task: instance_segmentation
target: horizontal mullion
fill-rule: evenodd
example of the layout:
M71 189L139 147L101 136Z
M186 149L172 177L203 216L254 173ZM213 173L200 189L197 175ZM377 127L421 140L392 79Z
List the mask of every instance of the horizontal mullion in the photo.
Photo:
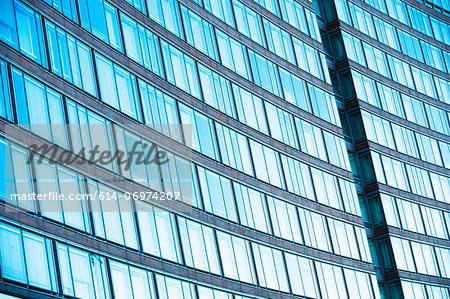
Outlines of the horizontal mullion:
M365 193L367 194L378 191L395 197L399 197L407 199L416 203L434 207L443 210L450 211L450 204L425 197L412 193L408 191L405 191L377 182L371 184L364 187Z
M204 285L226 289L233 292L267 298L302 298L297 296L260 287L256 285L241 282L187 267L173 262L163 260L163 259L134 251L88 235L77 232L64 226L41 219L28 214L20 213L9 207L5 206L0 209L0 216L22 224L21 227L32 229L38 233L44 234L48 237L53 239L105 257L150 270L159 274L169 275L188 281Z
M430 129L419 125L398 116L390 113L384 110L359 99L356 99L346 103L346 109L348 110L356 108L361 110L370 112L376 115L384 118L395 123L403 126L413 130L416 132L423 134L427 136L436 138L440 141L445 141L450 143L450 136Z
M127 4L127 6L123 5L127 10L132 12L134 17L139 17L138 21L142 22L142 18L150 30L158 29L164 38L167 36L171 39L171 45L184 52L196 60L202 59L207 61L198 61L211 69L223 75L228 75L227 79L236 84L250 91L256 95L305 120L309 120L332 132L342 136L343 132L341 128L326 121L276 96L251 82L243 78L214 60L192 47L157 24L144 15ZM42 12L48 18L82 41L87 44L93 49L106 56L113 59L115 63L123 67L132 73L147 81L149 81L175 96L180 98L195 107L201 107L198 99L182 91L123 54L118 52L99 40L95 37L64 17L57 13L40 1L36 0L27 0ZM320 80L321 79L313 78L330 87L330 92L333 93L331 86ZM184 45L180 46L180 41Z
M431 37L411 27L400 22L386 14L367 4L361 0L351 0L351 2L359 6L365 10L370 12L371 14L376 16L390 23L397 28L399 28L407 32L413 33L415 36L441 48L445 49L450 52L450 46Z
M423 70L430 72L434 75L437 75L445 79L450 80L450 75L447 73L432 67L423 62L421 62L407 55L392 48L365 34L355 29L351 26L339 20L339 26L347 32L357 37L361 40L393 56L406 62L411 65Z
M366 140L355 144L355 150L358 151L370 149L375 151L389 156L406 163L413 165L417 167L424 168L426 169L442 175L450 176L450 169L430 163L414 157L405 154L378 144L375 141Z
M419 242L425 242L429 245L439 246L444 247L450 248L450 241L443 239L434 237L427 235L417 233L392 226L387 225L380 228L375 229L373 233L377 236L380 236L388 234L390 236L400 237Z
M298 29L294 27L282 19L273 15L268 12L266 12L264 8L261 9L257 4L252 1L238 0L244 3L258 13L261 17L269 20L293 36L299 39L317 50L325 55L323 44L314 39L308 35L302 32ZM240 40L245 39L245 42L252 48L257 45L257 46L261 47L260 45L254 42L249 38L242 34L236 29L233 28L232 32L227 28L232 28L221 20L198 5L192 1L188 0L178 0L179 3L181 3L208 21L218 28L225 31L234 37Z
M282 199L285 201L300 207L320 212L326 216L330 216L362 226L363 224L362 218L349 214L301 197L280 189L267 183L263 182L215 161L200 154L192 153L194 161L227 176L227 177L244 185L249 185L253 188L268 194ZM104 168L94 165L83 163L80 166L76 163L70 166L75 171L92 178L114 182L115 188L129 192L149 191L150 189L134 182ZM11 127L10 131L16 130L18 134L12 135L10 139L13 138L20 144L27 147L33 144L39 145L44 144L52 145L33 135L26 130L15 127ZM164 208L170 207L174 211L182 213L186 213L186 205L173 201L165 201L165 204L154 203ZM168 138L155 132L152 133L158 138L143 136L143 138L147 138L158 144L162 141L172 141L170 140L163 140ZM22 136L25 134L26 138L18 139L13 136ZM0 119L0 124L3 126L8 125ZM51 158L51 155L47 154L46 157ZM189 216L188 213L183 215Z
M356 62L350 60L346 60L338 64L338 69L349 67L383 84L407 94L407 95L421 100L425 102L433 105L448 111L450 110L450 104L443 102L421 93L415 90L394 81L384 76L361 65Z

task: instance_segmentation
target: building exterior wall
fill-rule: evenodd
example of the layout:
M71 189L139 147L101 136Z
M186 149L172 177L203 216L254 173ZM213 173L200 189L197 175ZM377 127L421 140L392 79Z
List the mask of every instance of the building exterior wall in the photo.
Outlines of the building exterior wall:
M449 27L448 4L414 1L337 1L333 3L334 10L327 9L325 2L319 3L323 30L326 34L332 78L340 99L346 139L354 145L349 147L353 171L368 233L381 293L384 297L425 298L448 298L449 210L448 190L449 174L448 154L449 144L449 62L448 33Z
M358 1L230 0L67 0L63 1L3 0L0 16L0 87L1 157L5 166L0 211L0 293L33 298L248 298L449 298L450 223L449 180L449 26L448 8L437 2L434 9L415 1L396 2L393 7L405 7L404 16L396 10L376 9L376 4ZM107 151L130 150L135 139L140 144L155 144L168 155L169 164L133 165L128 169L117 163L88 163L82 156L67 164L45 153L42 164L32 152L33 146L58 145L58 154L98 144ZM49 193L117 194L112 211L103 202L81 201L76 213L62 203L56 210L47 211L43 201L24 202L11 200L11 194ZM182 200L160 200L165 195L179 193ZM140 194L156 194L159 199L145 200ZM411 34L410 40L401 40L399 31ZM423 115L413 114L422 106Z

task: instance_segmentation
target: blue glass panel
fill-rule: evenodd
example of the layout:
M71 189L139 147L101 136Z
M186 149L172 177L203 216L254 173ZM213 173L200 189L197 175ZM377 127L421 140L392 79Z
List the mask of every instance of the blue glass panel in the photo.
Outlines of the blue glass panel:
M9 45L13 47L34 61L44 66L45 68L46 64L41 23L41 17L30 8L18 0L13 1L7 0L2 4L2 8L0 11L0 39Z
M124 69L116 65L106 58L96 53L95 55L100 89L101 99L106 103L135 119L141 120L141 116L137 94L135 76Z
M120 38L120 32L118 24L118 17L116 8L105 1L101 0L78 0L82 27L93 34L101 40L106 42L119 51L122 52L122 46Z
M67 147L67 140L65 131L60 125L65 123L62 104L62 96L58 93L47 87L33 78L23 73L19 70L13 67L12 72L13 84L17 114L18 118L18 123L26 127L35 133L64 147ZM44 126L45 124L55 125L57 126Z
M5 61L1 60L0 61L0 117L7 119L7 120L12 121L12 117L11 104L9 85L8 81L7 66Z

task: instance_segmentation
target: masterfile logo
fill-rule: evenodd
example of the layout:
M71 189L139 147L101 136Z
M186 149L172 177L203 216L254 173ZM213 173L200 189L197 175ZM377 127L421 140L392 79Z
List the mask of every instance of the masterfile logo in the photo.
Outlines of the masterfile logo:
M51 144L53 145L44 144L40 145L32 144L27 147L30 152L27 161L28 164L32 163L35 158L35 154L39 154L36 160L36 163L41 164L45 156L49 156L49 163L52 164L70 165L75 163L79 164L86 163L86 161L91 164L108 165L116 161L118 165L124 165L124 170L128 171L133 163L137 165L147 165L154 163L158 165L162 165L168 163L169 159L166 151L158 148L154 142L144 143L141 141L135 141L128 152L117 149L113 152L106 150L101 151L99 144L95 145L93 149L82 148L79 152L75 153L72 151L64 149L57 145ZM142 150L138 150L138 147L142 147Z
M1 192L5 201L20 208L45 212L58 212L62 209L67 212L77 212L81 210L98 211L95 207L103 211L123 211L120 201L157 201L161 204L175 200L192 205L192 173L191 152L189 147L179 145L157 134L158 142L135 133L143 130L141 125L121 126L109 124L77 125L45 125L5 125L5 139L0 140L5 167ZM189 143L191 126L179 126L170 130L182 131L185 139ZM79 202L91 202L87 204Z

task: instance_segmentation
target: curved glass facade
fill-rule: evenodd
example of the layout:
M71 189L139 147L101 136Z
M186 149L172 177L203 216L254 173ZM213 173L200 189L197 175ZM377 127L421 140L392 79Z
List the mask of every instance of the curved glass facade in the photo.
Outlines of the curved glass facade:
M439 3L407 1L388 2L281 0L63 0L4 0L0 14L0 119L3 129L0 138L0 158L5 166L0 193L0 294L30 298L229 298L450 298L450 199L450 142L449 131L450 79L448 7Z

